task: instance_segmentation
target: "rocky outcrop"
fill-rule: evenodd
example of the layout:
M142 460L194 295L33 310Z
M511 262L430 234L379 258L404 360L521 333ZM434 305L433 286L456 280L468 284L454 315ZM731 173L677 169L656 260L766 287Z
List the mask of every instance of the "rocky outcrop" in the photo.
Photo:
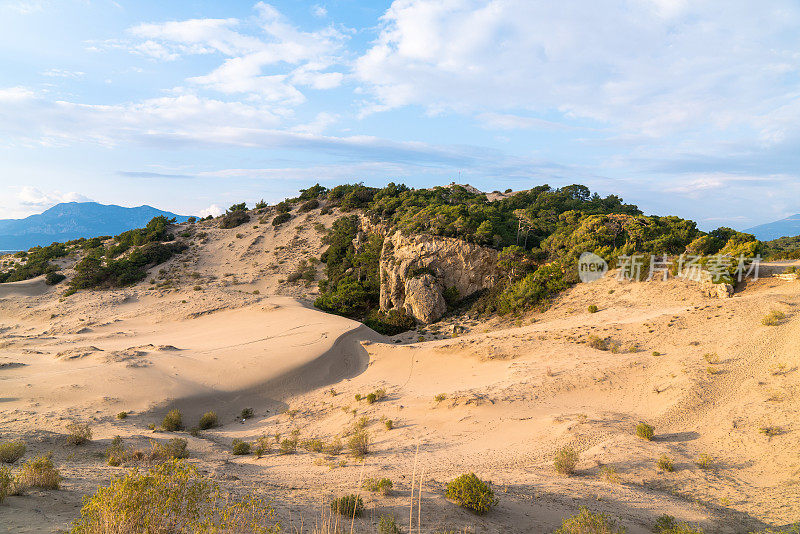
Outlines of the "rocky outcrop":
M404 311L423 323L430 323L439 319L447 309L445 292L458 298L465 298L480 290L492 287L498 278L497 255L496 251L457 239L425 235L405 236L398 230L385 239L380 261L380 306L382 311L397 309Z
M733 297L735 290L734 286L727 283L717 282L715 283L711 274L707 271L703 270L700 274L700 288L704 295L712 298L716 297L721 299Z

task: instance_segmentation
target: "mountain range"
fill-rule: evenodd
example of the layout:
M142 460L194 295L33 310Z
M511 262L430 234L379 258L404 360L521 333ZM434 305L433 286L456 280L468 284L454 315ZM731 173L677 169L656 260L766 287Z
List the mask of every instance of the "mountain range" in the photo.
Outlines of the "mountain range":
M177 219L180 223L189 218L145 205L131 208L114 205L105 205L94 202L71 202L57 204L40 214L32 215L23 219L0 219L0 250L26 250L34 246L44 246L56 242L62 242L83 237L88 238L106 235L117 235L130 229L142 227L154 217L161 215Z
M800 235L800 214L796 214L784 219L756 226L744 231L753 235L758 239L764 241L773 240L782 237Z

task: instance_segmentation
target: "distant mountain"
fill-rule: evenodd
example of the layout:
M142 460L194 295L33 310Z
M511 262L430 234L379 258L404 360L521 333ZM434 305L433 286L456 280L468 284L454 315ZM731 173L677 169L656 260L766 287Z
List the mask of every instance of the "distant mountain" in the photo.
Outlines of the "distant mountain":
M178 222L185 221L188 217L157 209L147 205L131 208L114 205L105 205L94 202L70 202L58 204L40 214L32 215L23 219L0 219L0 250L26 250L34 246L42 246L57 242L62 242L83 237L88 238L106 235L116 235L130 229L143 227L154 217L161 215L176 218Z
M764 224L745 230L745 232L755 235L759 240L766 241L788 236L795 236L800 235L800 214L796 214L781 220Z

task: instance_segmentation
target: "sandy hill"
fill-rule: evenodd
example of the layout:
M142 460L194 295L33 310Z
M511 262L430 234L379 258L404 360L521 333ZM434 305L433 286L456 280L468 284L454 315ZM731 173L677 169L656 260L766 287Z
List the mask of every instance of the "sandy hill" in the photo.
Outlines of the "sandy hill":
M252 213L251 221L232 229L220 229L218 220L178 225L175 234L189 232L190 249L151 270L145 281L125 289L82 291L64 298L66 287L45 285L42 279L0 284L0 441L20 439L28 444L27 458L50 451L64 478L62 489L9 497L0 507L1 531L44 532L67 528L79 513L81 498L131 466L109 467L102 453L116 435L135 448L178 436L187 439L190 461L235 494L256 494L271 498L287 531L318 521L328 499L361 490L368 512L355 522L355 532L374 532L380 514L391 513L407 527L412 477L421 487L421 532L550 532L582 506L614 516L632 533L650 532L657 516L666 513L714 532L746 532L800 520L800 457L797 445L800 367L800 283L768 278L749 283L729 299L708 298L694 283L679 281L632 283L609 277L565 291L548 311L486 321L460 316L388 339L355 322L311 308L317 285L292 278L302 260L313 264L323 250L322 232L338 215L313 211L274 228L267 213ZM355 424L367 428L372 451L362 460L321 452L232 456L231 440L299 433L300 440L344 438ZM466 471L492 482L500 504L488 514L478 517L444 499L445 482ZM216 410L223 426L193 434L151 430L171 408L180 408L189 427L207 410ZM83 448L65 444L66 425L72 420L90 423L94 439ZM581 454L574 476L557 475L552 455L566 445ZM385 496L358 489L363 477L388 477L394 490ZM639 421L656 427L652 442L635 437ZM762 326L762 318L775 309L786 315L776 326ZM664 454L673 461L673 472L661 471L656 463ZM355 399L378 389L386 395L373 403ZM710 455L708 469L696 465L701 454ZM78 257L61 260L67 275ZM237 414L250 407L255 414L242 422Z

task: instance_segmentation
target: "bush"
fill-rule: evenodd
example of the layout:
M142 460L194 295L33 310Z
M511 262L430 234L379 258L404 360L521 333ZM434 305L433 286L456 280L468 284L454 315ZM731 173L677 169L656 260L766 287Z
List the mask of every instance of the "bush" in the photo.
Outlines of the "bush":
M17 441L0 443L0 462L10 464L12 464L19 460L26 452L26 447L25 442Z
M297 451L298 441L299 440L295 437L291 438L286 438L280 442L280 447L279 451L281 455L289 454L293 454Z
M290 213L280 213L280 214L273 218L271 224L276 227L279 226L284 223L289 221L292 217Z
M273 508L265 500L250 498L240 501L233 500L221 491L218 486L204 477L192 466L181 460L173 460L154 467L144 474L134 470L124 477L113 479L109 486L99 488L95 494L85 500L80 518L72 524L72 534L138 533L143 532L159 533L166 532L256 532L264 534L279 532L279 528Z
M340 454L343 449L343 446L340 438L335 438L324 447L324 452L329 455L336 456Z
M686 523L678 523L672 515L664 514L657 519L653 530L656 534L703 534L703 530L691 526Z
M254 412L252 408L245 408L241 410L239 417L241 419L249 419L253 417L254 416Z
M387 312L382 312L378 309L374 309L367 314L363 321L365 325L381 334L389 336L393 336L412 329L416 326L416 322L413 317L407 314L402 310L392 309Z
M372 404L376 401L376 397L377 398L375 393L368 393L366 397L366 401L368 404Z
M318 199L312 199L305 202L298 207L298 212L303 213L308 212L320 206Z
M182 415L181 411L177 409L173 409L168 412L164 418L162 422L162 426L163 430L170 432L178 431L183 430L184 426L182 420Z
M437 402L441 402L445 400L446 398L446 394L442 393L435 395L434 400Z
M271 453L272 449L271 440L268 436L260 436L256 441L255 445L254 452L259 459L266 454Z
M13 491L14 481L10 468L6 466L0 466L0 505L4 501L7 496L11 495Z
M106 448L105 455L106 456L108 465L116 467L122 464L125 460L126 456L123 439L119 436L115 436L110 445Z
M368 478L363 481L362 488L371 492L378 492L383 495L387 495L391 492L393 485L392 481L387 478L375 479L377 478Z
M595 305L590 305L588 308L588 312L591 313L597 313L599 310L597 306Z
M205 430L213 428L218 426L218 419L217 414L213 411L209 411L202 415L199 420L198 427L201 430Z
M237 210L228 213L222 217L219 227L222 229L229 229L234 228L250 221L250 216L244 211Z
M363 512L364 508L363 500L358 496L354 494L344 496L332 499L331 506L331 511L348 517L361 516Z
M348 448L353 456L358 457L363 457L369 453L369 434L364 430L359 430L350 437L348 441Z
M318 453L323 451L324 447L324 443L321 439L317 438L311 438L311 439L304 441L302 445L304 449L310 452L316 452Z
M378 528L378 534L402 534L402 531L395 519L394 516L385 515L381 515L380 518Z
M580 455L571 447L564 447L557 452L554 461L555 468L558 473L566 475L570 475L574 473Z
M636 435L641 438L650 441L654 438L654 427L644 422L640 422L636 428Z
M773 310L762 319L762 324L766 326L776 326L780 324L787 317L784 313L779 311Z
M122 420L126 419L128 417L128 413L124 411L120 412L116 415L116 417L117 419Z
M66 276L60 273L54 272L50 272L46 274L45 280L46 284L51 286L56 285L65 279L66 279Z
M587 508L581 507L579 514L563 520L562 525L554 534L624 534L626 530L622 527L617 527L616 522L605 515L601 513L591 513Z
M390 419L387 419L384 424L387 430L392 430L394 427L394 421Z
M24 463L19 474L19 479L21 483L28 487L36 487L44 489L59 489L62 478L52 462L51 455L49 454L45 456L39 456Z
M674 467L673 462L670 458L665 455L662 455L657 462L657 466L663 471L672 472L674 471Z
M480 515L489 512L497 503L493 491L489 485L478 478L474 473L462 475L447 484L446 498L453 500L458 504Z
M75 445L82 445L90 441L92 437L92 433L88 424L74 422L67 425L68 434L66 439L68 444Z
M696 465L702 469L710 469L714 463L713 457L706 453L701 453L696 461Z
M245 455L250 454L251 450L251 445L247 442L243 441L239 439L234 439L232 445L232 453L235 455Z
M160 443L153 440L150 441L151 449L147 457L150 462L163 462L174 459L188 458L187 445L187 440L182 438L173 438L165 443ZM134 454L138 457L140 454Z

